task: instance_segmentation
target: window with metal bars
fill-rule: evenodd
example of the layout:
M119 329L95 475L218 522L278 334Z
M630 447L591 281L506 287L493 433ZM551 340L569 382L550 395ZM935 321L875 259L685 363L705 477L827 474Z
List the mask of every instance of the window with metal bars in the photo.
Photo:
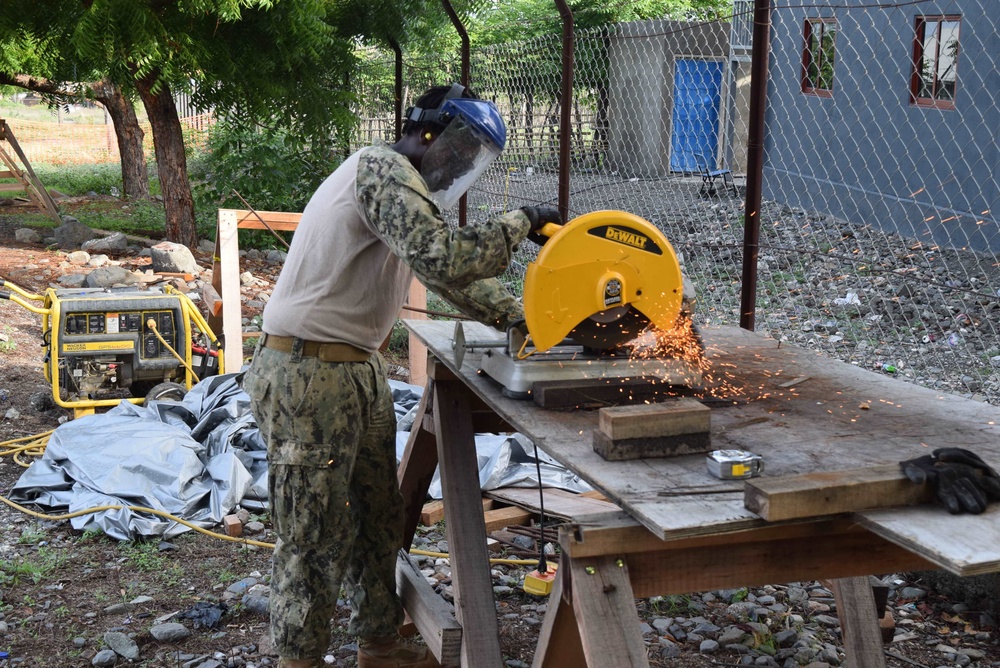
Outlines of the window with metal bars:
M910 88L911 104L928 107L944 109L954 109L957 89L957 71L959 51L959 37L961 17L956 15L948 16L918 16L915 20L915 36L913 46L913 69Z
M804 42L802 66L802 93L832 98L834 83L835 45L838 24L835 18L806 18L804 26Z

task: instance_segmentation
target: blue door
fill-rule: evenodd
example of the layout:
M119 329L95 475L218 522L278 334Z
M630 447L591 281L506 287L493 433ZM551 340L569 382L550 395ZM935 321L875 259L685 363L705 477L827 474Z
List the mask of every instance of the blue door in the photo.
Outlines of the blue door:
M716 168L715 159L718 141L720 99L723 65L721 61L678 59L675 65L670 162L671 172L695 172L700 170L695 155L700 154L708 158L710 168Z

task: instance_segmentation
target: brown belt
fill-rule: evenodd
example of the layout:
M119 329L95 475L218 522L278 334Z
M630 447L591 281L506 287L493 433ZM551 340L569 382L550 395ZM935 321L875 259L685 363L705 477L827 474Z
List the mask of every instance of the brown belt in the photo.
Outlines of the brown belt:
M302 343L302 357L316 357L325 362L361 362L369 360L372 354L349 344L336 342L325 343L305 340ZM292 353L295 337L269 335L265 333L262 337L262 346L268 348L287 353Z

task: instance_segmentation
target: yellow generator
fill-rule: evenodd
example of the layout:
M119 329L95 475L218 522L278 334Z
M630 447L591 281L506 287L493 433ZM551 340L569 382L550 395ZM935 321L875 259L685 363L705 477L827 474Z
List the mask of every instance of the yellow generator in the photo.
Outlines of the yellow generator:
M41 295L31 293L0 278L0 296L42 316L42 345L45 349L44 368L46 380L51 384L53 400L60 406L74 409L76 416L95 412L96 408L116 405L124 400L141 403L148 399L179 399L200 379L224 372L223 356L220 343L195 305L186 295L169 287L141 290L133 288L82 288L48 289Z

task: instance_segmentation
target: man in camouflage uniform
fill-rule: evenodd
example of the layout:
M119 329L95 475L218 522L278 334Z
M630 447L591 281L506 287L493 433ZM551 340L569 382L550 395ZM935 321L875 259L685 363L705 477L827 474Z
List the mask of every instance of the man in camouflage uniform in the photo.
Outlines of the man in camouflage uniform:
M377 349L390 332L414 276L472 318L503 330L524 316L520 303L494 278L506 269L515 245L548 222L562 222L554 209L527 207L470 227L452 228L441 219L440 193L466 189L475 152L469 153L469 133L451 144L440 138L451 128L474 130L485 122L488 148L498 154L506 132L495 107L457 86L431 88L409 112L403 138L397 144L369 146L348 158L318 189L305 209L281 273L263 316L263 334L243 383L268 449L270 508L277 541L273 560L271 590L271 633L281 668L319 667L330 640L329 624L342 586L353 609L348 631L360 637L359 668L438 666L427 650L403 643L396 634L404 615L395 591L395 555L403 540L403 505L396 478L394 409L384 361ZM422 171L423 156L440 140L442 150L432 151Z

